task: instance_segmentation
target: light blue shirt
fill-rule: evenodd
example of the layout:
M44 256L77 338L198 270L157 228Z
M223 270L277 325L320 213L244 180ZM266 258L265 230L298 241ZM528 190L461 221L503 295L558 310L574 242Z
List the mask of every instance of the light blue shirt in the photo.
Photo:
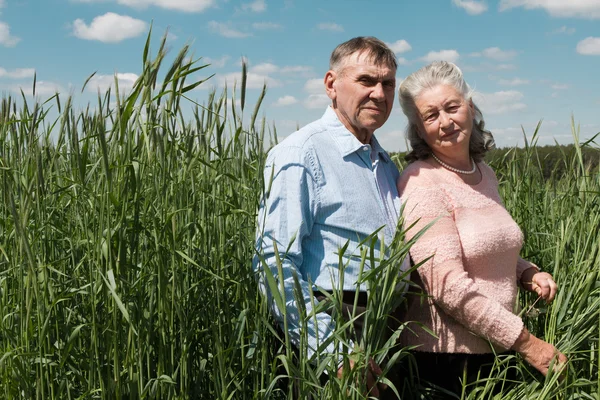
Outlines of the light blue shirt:
M301 335L298 307L293 294L294 281L292 271L297 272L308 315L314 306L310 303L309 285L329 290L334 288L352 291L356 290L360 267L361 241L382 227L376 249L377 260L380 243L391 244L399 218L400 202L396 185L399 175L398 169L373 136L370 144L363 144L340 122L332 108L328 107L323 117L292 134L272 149L268 154L264 175L268 192L260 207L257 249L274 275L278 274L275 258L273 240L281 257L284 279L284 291L290 338L297 345ZM330 337L335 326L330 316L323 312L308 321L307 333L310 357L314 354L319 344ZM348 243L347 251L342 255L342 262L346 265L342 288L340 284L340 249ZM256 256L253 264L255 271L260 272L262 266ZM281 323L282 315L273 304L273 312ZM326 351L331 353L336 350L331 343ZM268 293L268 286L261 282L261 288ZM361 291L367 290L363 283Z

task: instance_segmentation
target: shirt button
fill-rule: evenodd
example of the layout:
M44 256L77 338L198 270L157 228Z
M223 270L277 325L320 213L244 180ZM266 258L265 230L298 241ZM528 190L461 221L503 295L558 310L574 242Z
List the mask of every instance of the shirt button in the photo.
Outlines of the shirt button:
M364 151L368 151L369 150L368 146L365 146L361 149Z

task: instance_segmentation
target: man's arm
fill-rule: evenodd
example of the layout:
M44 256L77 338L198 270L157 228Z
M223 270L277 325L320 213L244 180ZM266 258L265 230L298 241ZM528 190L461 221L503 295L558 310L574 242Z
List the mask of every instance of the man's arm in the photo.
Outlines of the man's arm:
M256 247L258 254L254 259L253 266L259 277L261 290L268 296L272 312L283 328L284 314L273 300L271 289L265 280L265 266L269 269L279 286L279 274L276 251L278 252L283 276L283 291L279 291L284 300L288 332L292 343L299 345L303 333L307 336L308 354L311 358L317 351L319 346L332 335L335 325L330 315L324 312L318 313L314 316L306 319L306 333L302 331L302 323L297 300L294 295L294 274L297 276L302 296L298 301L302 301L307 315L311 315L316 304L311 301L310 288L301 268L303 261L303 242L310 234L313 227L315 217L319 210L319 183L316 176L311 170L311 154L296 147L284 147L278 146L269 155L264 173L266 192L259 211L258 231ZM336 350L334 344L330 343L324 352L333 354Z

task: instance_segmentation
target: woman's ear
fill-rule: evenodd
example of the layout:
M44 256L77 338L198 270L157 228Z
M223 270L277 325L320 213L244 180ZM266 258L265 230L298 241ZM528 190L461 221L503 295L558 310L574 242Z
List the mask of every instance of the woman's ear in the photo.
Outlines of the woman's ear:
M470 98L468 101L468 105L470 110L472 114L472 118L474 119L475 117L475 106L472 99Z

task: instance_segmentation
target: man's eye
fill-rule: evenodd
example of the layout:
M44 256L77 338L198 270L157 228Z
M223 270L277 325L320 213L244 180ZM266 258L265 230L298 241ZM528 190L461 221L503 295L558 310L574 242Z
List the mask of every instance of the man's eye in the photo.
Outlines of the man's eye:
M459 108L459 106L458 105L454 105L452 106L451 106L447 108L448 112L452 113L456 112Z

